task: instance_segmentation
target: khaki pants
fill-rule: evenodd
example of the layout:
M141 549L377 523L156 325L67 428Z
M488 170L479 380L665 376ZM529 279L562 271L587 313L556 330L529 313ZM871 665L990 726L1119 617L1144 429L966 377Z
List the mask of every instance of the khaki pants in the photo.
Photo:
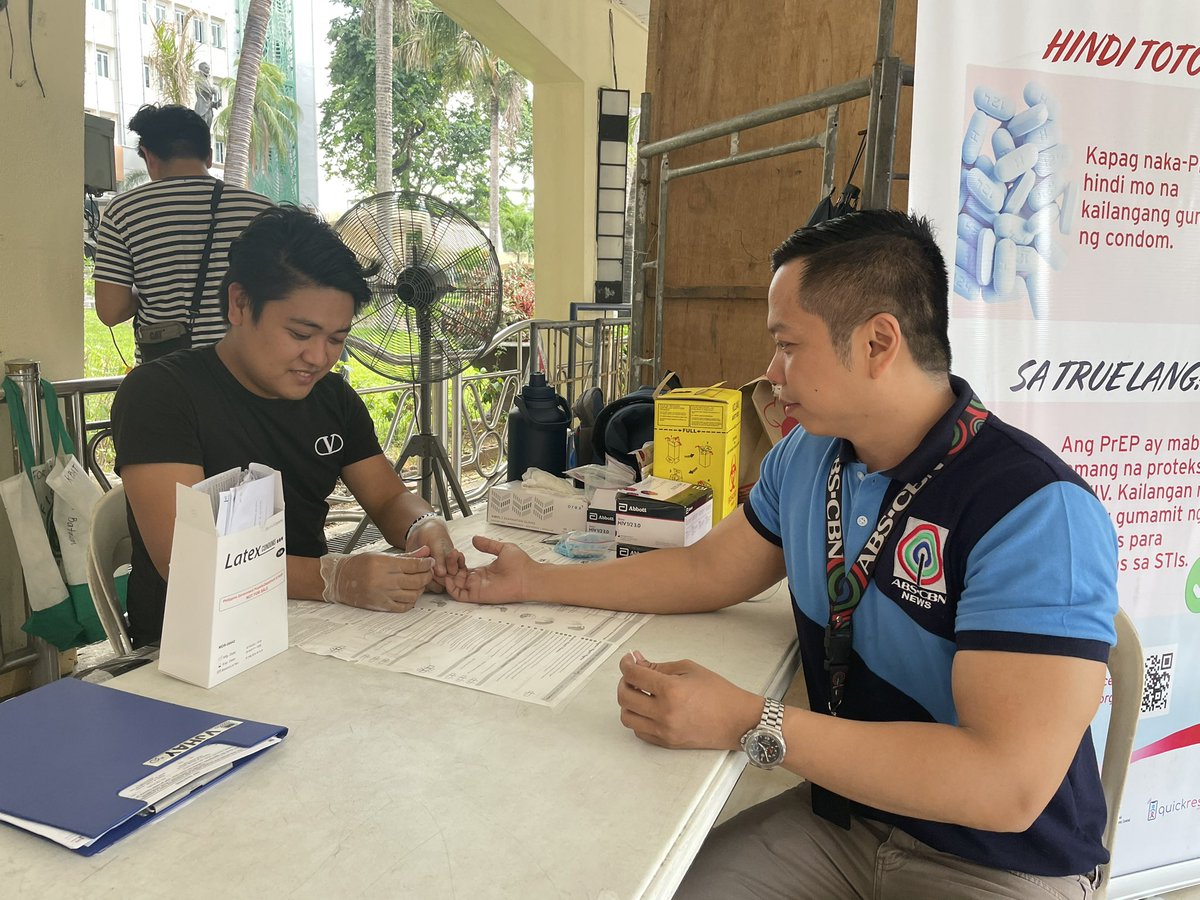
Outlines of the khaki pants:
M985 867L934 849L892 826L856 818L848 832L826 821L812 812L810 786L806 783L740 813L711 832L676 893L675 900L769 900L939 900L953 898L1030 898L1034 900L1089 900L1094 892L1091 876L1043 877Z

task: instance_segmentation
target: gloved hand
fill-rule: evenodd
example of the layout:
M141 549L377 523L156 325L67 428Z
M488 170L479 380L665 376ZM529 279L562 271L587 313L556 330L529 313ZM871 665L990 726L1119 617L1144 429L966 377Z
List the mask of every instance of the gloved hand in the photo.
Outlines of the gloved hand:
M331 553L320 558L320 571L324 584L323 599L328 602L385 612L405 612L413 608L417 600L433 578L433 560L427 547L413 553L401 555L366 553L350 555Z

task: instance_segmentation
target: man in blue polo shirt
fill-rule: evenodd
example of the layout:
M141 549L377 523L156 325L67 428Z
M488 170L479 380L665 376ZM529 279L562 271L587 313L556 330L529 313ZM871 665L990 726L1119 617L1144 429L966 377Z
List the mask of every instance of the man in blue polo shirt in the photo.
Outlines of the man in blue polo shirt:
M495 602L532 599L655 613L700 612L748 599L787 574L811 710L787 707L747 692L691 661L651 663L635 653L622 660L621 721L643 740L668 747L743 749L760 768L782 765L807 779L801 787L745 811L711 833L676 897L1087 897L1106 854L1100 839L1107 815L1089 728L1102 692L1116 606L1116 537L1102 505L1074 472L1041 443L990 414L964 381L950 375L947 270L926 221L889 210L860 211L795 233L774 252L767 325L777 347L766 374L798 426L767 455L749 501L696 545L586 567L536 566L514 546L476 538L477 546L499 557L489 566L460 574L449 590L460 600Z

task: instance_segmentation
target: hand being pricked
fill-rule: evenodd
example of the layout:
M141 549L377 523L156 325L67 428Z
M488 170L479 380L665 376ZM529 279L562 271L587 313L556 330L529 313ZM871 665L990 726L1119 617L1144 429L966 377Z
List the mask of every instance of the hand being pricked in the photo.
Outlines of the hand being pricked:
M530 574L537 564L515 544L501 542L482 536L475 536L472 541L475 548L496 557L489 565L469 569L464 566L459 567L456 573L448 576L444 583L448 594L457 601L484 604L497 604L523 601L529 599L527 586L530 582Z
M759 720L762 709L762 698L740 688L713 672L689 660L654 663L647 660L636 650L624 655L620 662L622 677L617 690L617 698L621 711L621 723L642 740L659 746L677 749L740 749L740 737Z

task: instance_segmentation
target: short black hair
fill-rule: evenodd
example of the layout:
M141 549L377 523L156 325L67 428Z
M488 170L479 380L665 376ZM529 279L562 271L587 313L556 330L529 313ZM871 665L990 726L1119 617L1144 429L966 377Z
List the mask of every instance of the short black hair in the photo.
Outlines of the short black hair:
M211 131L205 120L193 110L179 105L149 105L141 106L129 122L128 127L139 135L139 148L147 149L164 161L182 158L206 161L211 153Z
M265 210L257 215L230 247L229 266L220 287L219 298L222 313L228 323L229 285L239 283L249 296L252 321L258 322L266 302L284 299L299 287L328 287L348 293L353 298L355 314L370 300L371 290L367 280L379 273L380 263L376 261L364 265L342 241L332 227L316 213L289 204Z
M794 260L803 259L799 302L804 310L821 318L826 324L836 351L844 360L848 359L850 337L854 329L872 316L885 311L896 316L916 364L932 373L948 373L952 359L948 331L948 278L945 262L927 218L886 209L856 211L796 231L772 252L772 272Z

